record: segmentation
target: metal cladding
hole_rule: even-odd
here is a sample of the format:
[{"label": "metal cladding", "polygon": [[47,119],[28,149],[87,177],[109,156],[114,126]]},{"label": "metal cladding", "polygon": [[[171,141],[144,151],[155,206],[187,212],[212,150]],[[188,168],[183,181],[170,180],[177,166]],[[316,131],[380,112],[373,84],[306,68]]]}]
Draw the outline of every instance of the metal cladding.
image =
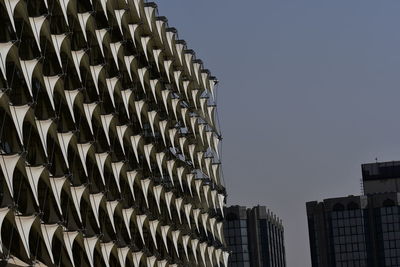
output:
[{"label": "metal cladding", "polygon": [[221,230],[226,195],[220,168],[219,149],[221,137],[216,116],[216,79],[204,68],[203,64],[178,36],[176,30],[168,26],[167,18],[158,16],[157,4],[136,0],[0,0],[1,23],[0,32],[0,197],[0,261],[4,263],[29,266],[227,266],[228,256]]}]

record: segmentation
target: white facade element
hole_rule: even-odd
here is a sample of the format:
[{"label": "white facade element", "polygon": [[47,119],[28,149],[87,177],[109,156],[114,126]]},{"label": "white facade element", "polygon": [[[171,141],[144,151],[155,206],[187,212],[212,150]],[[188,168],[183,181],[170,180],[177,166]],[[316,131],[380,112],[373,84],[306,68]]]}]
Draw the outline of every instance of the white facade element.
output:
[{"label": "white facade element", "polygon": [[110,255],[114,246],[115,246],[113,242],[109,242],[107,243],[100,243],[101,250],[104,261],[106,266],[109,267],[110,257]]},{"label": "white facade element", "polygon": [[217,207],[217,202],[216,204],[217,198],[217,191],[215,190],[211,190],[211,198],[213,206],[213,207],[216,211]]},{"label": "white facade element", "polygon": [[136,159],[136,160],[139,164],[139,153],[138,148],[139,150],[139,144],[142,139],[142,136],[140,135],[134,135],[136,136],[131,136],[131,142],[132,146]]},{"label": "white facade element", "polygon": [[49,179],[53,194],[55,198],[60,213],[62,213],[61,203],[61,199],[62,189],[67,179],[66,177],[49,177]]},{"label": "white facade element", "polygon": [[[135,45],[136,45],[135,36],[136,36],[136,32],[139,26],[138,24],[129,24],[128,26],[131,37],[132,40]],[[138,0],[133,0],[136,1]]]},{"label": "white facade element", "polygon": [[127,69],[130,79],[131,80],[132,80],[132,76],[131,65],[133,61],[135,58],[135,57],[131,55],[132,56],[124,56],[124,59],[125,65]]},{"label": "white facade element", "polygon": [[176,198],[175,201],[176,208],[180,224],[182,224],[181,215],[181,208],[183,201],[183,199],[181,198]]},{"label": "white facade element", "polygon": [[141,258],[143,257],[143,252],[139,251],[140,252],[136,252],[131,255],[133,255],[133,259],[134,265],[135,267],[139,267],[140,265]]},{"label": "white facade element", "polygon": [[169,176],[172,184],[174,185],[173,172],[175,165],[176,161],[174,160],[168,160],[167,163],[167,167]]},{"label": "white facade element", "polygon": [[170,219],[172,219],[171,210],[171,204],[173,196],[173,192],[169,191],[164,194],[165,198],[165,200],[168,212]]},{"label": "white facade element", "polygon": [[224,211],[225,203],[224,205],[225,201],[225,195],[221,194],[218,194],[218,199],[219,207],[221,211],[223,218],[224,216]]},{"label": "white facade element", "polygon": [[82,220],[81,212],[80,210],[82,197],[86,189],[85,185],[80,185],[82,186],[71,187],[71,194],[75,208],[77,214],[80,220],[81,222]]},{"label": "white facade element", "polygon": [[69,168],[68,153],[68,148],[71,140],[74,135],[72,131],[71,132],[61,133],[59,133],[57,134],[59,143],[62,153],[64,157],[65,162],[68,168]]},{"label": "white facade element", "polygon": [[159,227],[161,228],[161,232],[164,245],[167,252],[169,252],[168,244],[167,242],[167,238],[170,227],[169,225],[167,225]]},{"label": "white facade element", "polygon": [[192,249],[193,255],[195,259],[196,264],[198,264],[197,252],[197,248],[199,243],[199,240],[197,239],[192,239],[191,242]]},{"label": "white facade element", "polygon": [[[54,93],[55,87],[57,83],[60,79],[60,76],[56,75],[54,76],[43,76],[43,78],[50,103],[51,103],[53,110],[55,109],[54,100]],[[61,63],[60,64],[61,66]]]},{"label": "white facade element", "polygon": [[32,97],[32,82],[34,71],[39,62],[37,59],[32,59],[34,60],[20,60],[21,66],[26,83],[28,87],[29,91]]},{"label": "white facade element", "polygon": [[206,265],[207,267],[206,256],[207,244],[206,242],[202,242],[204,243],[200,243],[200,253],[202,261],[205,267]]},{"label": "white facade element", "polygon": [[84,13],[79,13],[77,14],[79,21],[83,36],[87,42],[87,36],[86,29],[88,21],[91,15],[90,12],[86,12]]},{"label": "white facade element", "polygon": [[14,172],[18,162],[20,159],[20,155],[16,154],[14,155],[0,155],[0,165],[8,187],[8,188],[11,195],[12,197],[14,193],[13,184],[13,178]]},{"label": "white facade element", "polygon": [[36,119],[35,121],[41,141],[43,149],[46,155],[47,156],[48,156],[47,147],[47,137],[51,126],[53,122],[51,119],[45,120],[38,120]]},{"label": "white facade element", "polygon": [[[195,182],[195,186],[198,197],[200,202],[202,201],[201,195],[201,191],[200,191],[202,184],[202,180],[198,179],[196,179]],[[208,207],[208,203],[207,201],[207,205]]]},{"label": "white facade element", "polygon": [[219,239],[222,244],[224,240],[223,239],[223,233],[222,228],[223,230],[223,224],[222,222],[218,222],[216,225],[217,229],[217,233],[218,239]]},{"label": "white facade element", "polygon": [[84,238],[84,244],[86,253],[89,260],[90,265],[93,267],[94,265],[94,258],[95,248],[98,241],[98,238],[96,237],[86,237],[88,238]]},{"label": "white facade element", "polygon": [[76,99],[80,92],[77,88],[76,90],[64,90],[64,93],[66,98],[70,113],[74,122],[76,122],[74,110],[74,104]]},{"label": "white facade element", "polygon": [[154,267],[155,265],[155,263],[157,259],[155,256],[150,256],[152,257],[147,257],[147,267]]},{"label": "white facade element", "polygon": [[161,215],[160,199],[161,201],[161,194],[163,190],[163,186],[162,185],[158,185],[158,186],[153,187],[153,191],[157,206],[158,210],[158,211]]},{"label": "white facade element", "polygon": [[129,111],[129,107],[130,99],[132,95],[132,90],[128,89],[124,90],[122,90],[121,93],[124,104],[125,110],[129,119],[130,119],[130,115],[131,115]]},{"label": "white facade element", "polygon": [[93,134],[93,130],[92,117],[95,109],[97,108],[98,104],[96,103],[91,103],[89,104],[83,104],[85,114],[87,122],[90,128],[92,134]]},{"label": "white facade element", "polygon": [[107,201],[106,204],[107,214],[108,212],[109,219],[114,230],[115,233],[116,231],[115,224],[114,220],[115,220],[114,214],[117,207],[119,203],[117,200],[113,200],[115,201]]},{"label": "white facade element", "polygon": [[90,66],[90,70],[92,75],[92,77],[95,87],[97,91],[97,94],[99,94],[99,89],[98,82],[99,84],[100,75],[102,71],[104,66],[99,64],[99,65]]},{"label": "white facade element", "polygon": [[211,266],[214,266],[213,259],[213,257],[215,249],[213,246],[209,246],[207,249],[208,254],[210,263],[211,263]]},{"label": "white facade element", "polygon": [[195,176],[193,173],[189,173],[191,174],[187,174],[186,177],[187,182],[189,189],[190,194],[193,198],[192,186],[191,186]]},{"label": "white facade element", "polygon": [[63,234],[64,243],[66,247],[66,249],[70,259],[73,266],[77,266],[75,264],[75,260],[74,260],[72,248],[74,244],[75,240],[79,233],[77,231],[73,231],[69,232],[64,231]]},{"label": "white facade element", "polygon": [[[130,253],[130,251],[129,247],[124,247],[120,248],[117,248],[118,258],[121,266],[125,266],[127,261],[127,259]],[[133,257],[134,259],[136,258],[134,257]]]},{"label": "white facade element", "polygon": [[180,236],[180,230],[175,230],[177,231],[172,231],[171,234],[172,234],[172,238],[175,250],[178,257],[179,257],[178,241],[178,240]]},{"label": "white facade element", "polygon": [[135,199],[134,188],[135,180],[139,177],[139,173],[136,171],[130,171],[125,174],[127,174],[127,178],[129,186],[133,199]]},{"label": "white facade element", "polygon": [[199,218],[201,211],[200,209],[193,209],[193,216],[195,223],[197,231],[200,232],[199,225]]},{"label": "white facade element", "polygon": [[121,162],[115,162],[111,163],[112,168],[113,172],[113,174],[116,184],[118,188],[118,191],[121,192],[120,181],[120,177],[121,171],[124,165],[124,162],[120,161]]},{"label": "white facade element", "polygon": [[122,152],[126,155],[124,143],[124,137],[126,133],[126,131],[130,128],[126,125],[122,125],[120,126],[115,126],[115,127],[117,130],[118,139],[120,146],[121,144]]},{"label": "white facade element", "polygon": [[106,81],[107,87],[111,102],[112,102],[113,106],[115,106],[114,93],[116,91],[116,87],[119,81],[120,80],[116,77],[112,77],[114,78],[109,78],[105,79]]},{"label": "white facade element", "polygon": [[80,68],[81,62],[86,53],[84,50],[79,50],[75,51],[71,51],[72,56],[73,60],[77,75],[78,75],[80,81],[82,81],[81,73],[80,72]]},{"label": "white facade element", "polygon": [[156,236],[157,229],[159,224],[159,221],[157,220],[153,220],[155,221],[149,221],[150,230],[153,241],[156,248],[158,249],[157,241]]},{"label": "white facade element", "polygon": [[126,209],[122,209],[123,217],[125,225],[126,228],[129,236],[131,238],[132,234],[131,236],[130,224],[132,216],[134,212],[134,210],[133,208],[130,208]]},{"label": "white facade element", "polygon": [[46,16],[40,16],[38,17],[29,17],[29,21],[31,25],[32,31],[36,41],[38,49],[41,50],[40,41],[40,34],[43,24],[46,20]]},{"label": "white facade element", "polygon": [[10,106],[11,115],[16,129],[20,140],[21,144],[24,144],[23,135],[23,124],[26,116],[30,108],[30,106],[28,105],[24,105],[22,106]]},{"label": "white facade element", "polygon": [[146,180],[141,180],[142,191],[145,199],[146,206],[149,207],[148,198],[148,191],[151,181],[150,179],[144,179]]},{"label": "white facade element", "polygon": [[104,58],[104,51],[103,44],[103,40],[107,33],[107,29],[98,29],[100,30],[95,30],[96,35],[98,43],[98,45],[100,49],[103,56]]},{"label": "white facade element", "polygon": [[211,233],[214,239],[216,240],[215,231],[216,218],[214,217],[212,218],[211,219],[210,217],[209,222]]},{"label": "white facade element", "polygon": [[223,251],[222,254],[224,265],[224,266],[228,266],[228,262],[229,254],[227,251]]},{"label": "white facade element", "polygon": [[104,196],[103,193],[99,193],[95,194],[90,194],[89,198],[90,202],[94,217],[95,217],[98,226],[99,225],[100,227],[99,216],[100,210],[100,206]]},{"label": "white facade element", "polygon": [[168,262],[167,260],[163,260],[161,261],[157,261],[157,267],[166,267]]},{"label": "white facade element", "polygon": [[14,12],[17,5],[20,1],[21,0],[4,0],[5,6],[6,7],[9,18],[10,21],[13,27],[14,31],[16,30],[15,26],[14,17]]},{"label": "white facade element", "polygon": [[57,224],[50,224],[52,225],[41,224],[41,231],[44,238],[45,244],[48,252],[51,259],[52,263],[54,263],[54,258],[52,250],[52,244],[55,233],[61,227]]},{"label": "white facade element", "polygon": [[184,205],[184,209],[186,217],[186,218],[189,228],[191,228],[190,214],[192,209],[192,204],[188,203],[190,204],[186,204]]},{"label": "white facade element", "polygon": [[19,215],[15,216],[16,226],[18,230],[20,236],[25,250],[27,256],[30,257],[30,256],[29,235],[33,224],[36,219],[36,217],[32,215],[33,216],[22,216]]},{"label": "white facade element", "polygon": [[182,179],[183,181],[183,174],[185,170],[185,168],[184,167],[180,167],[178,168],[177,169],[177,173],[178,179],[182,192],[184,191],[183,186]]},{"label": "white facade element", "polygon": [[143,231],[144,223],[147,219],[147,217],[144,213],[143,215],[137,215],[136,218],[137,225],[143,244],[145,244],[144,236],[143,235]]},{"label": "white facade element", "polygon": [[102,179],[103,184],[105,184],[104,170],[106,161],[108,159],[109,155],[107,152],[102,152],[104,153],[95,153],[95,156],[98,169],[100,173],[100,175]]},{"label": "white facade element", "polygon": [[208,213],[205,213],[201,214],[201,219],[204,231],[206,235],[207,237],[208,235],[207,227],[207,223],[209,216],[209,214]]}]

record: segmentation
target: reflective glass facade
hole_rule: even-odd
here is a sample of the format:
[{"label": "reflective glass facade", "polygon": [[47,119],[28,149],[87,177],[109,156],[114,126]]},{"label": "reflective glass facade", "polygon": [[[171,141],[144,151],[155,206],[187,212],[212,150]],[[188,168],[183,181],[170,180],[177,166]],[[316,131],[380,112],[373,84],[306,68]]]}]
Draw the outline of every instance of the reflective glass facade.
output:
[{"label": "reflective glass facade", "polygon": [[236,220],[228,221],[226,226],[225,237],[229,245],[228,249],[231,251],[230,260],[231,264],[228,266],[245,266],[250,267],[249,256],[248,240],[247,229],[247,220],[239,219],[241,220]]},{"label": "reflective glass facade", "polygon": [[224,225],[225,238],[228,248],[231,252],[229,266],[236,267],[268,267],[272,266],[277,267],[285,266],[284,232],[282,224],[280,220],[263,206],[258,206],[248,210],[246,207],[232,206],[226,210],[226,221]]},{"label": "reflective glass facade", "polygon": [[381,244],[380,253],[381,256],[379,260],[383,266],[400,266],[400,221],[399,206],[392,206],[390,207],[384,207],[376,209],[376,220],[378,223],[377,228],[377,232],[379,243]]},{"label": "reflective glass facade", "polygon": [[322,202],[307,202],[307,211],[312,262],[312,267],[351,267],[355,266],[376,267],[385,267],[400,266],[400,193],[380,193],[366,196],[352,196],[341,198],[327,199]]},{"label": "reflective glass facade", "polygon": [[347,210],[343,211],[336,211],[332,212],[331,222],[332,226],[332,238],[335,257],[335,263],[337,267],[352,266],[366,266],[367,262],[365,235],[364,222],[363,215],[361,210]]},{"label": "reflective glass facade", "polygon": [[261,266],[275,266],[277,267],[286,266],[285,263],[284,238],[281,224],[276,224],[276,222],[266,219],[260,219],[259,222],[260,236],[259,241],[259,245],[261,249]]}]

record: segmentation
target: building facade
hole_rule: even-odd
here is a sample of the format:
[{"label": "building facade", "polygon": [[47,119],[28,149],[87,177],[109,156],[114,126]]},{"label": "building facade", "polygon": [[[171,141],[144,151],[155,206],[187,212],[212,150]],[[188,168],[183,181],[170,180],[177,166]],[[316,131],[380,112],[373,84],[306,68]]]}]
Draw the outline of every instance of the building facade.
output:
[{"label": "building facade", "polygon": [[156,3],[141,0],[2,0],[0,4],[0,72],[0,265],[37,266],[227,266],[228,257],[223,234],[223,210],[226,192],[220,170],[219,149],[220,133],[216,116],[216,89],[217,81],[178,35],[176,29],[169,26],[166,17],[159,16]]},{"label": "building facade", "polygon": [[387,162],[383,163],[362,164],[363,184],[365,195],[326,199],[321,202],[314,201],[306,203],[307,211],[312,267],[324,267],[363,266],[369,267],[400,266],[400,196],[395,185],[400,173],[397,162]]},{"label": "building facade", "polygon": [[284,229],[281,220],[263,206],[257,206],[250,209],[240,206],[232,206],[226,209],[226,221],[224,227],[226,243],[231,253],[229,264],[228,266],[235,267],[286,267],[284,239]]}]

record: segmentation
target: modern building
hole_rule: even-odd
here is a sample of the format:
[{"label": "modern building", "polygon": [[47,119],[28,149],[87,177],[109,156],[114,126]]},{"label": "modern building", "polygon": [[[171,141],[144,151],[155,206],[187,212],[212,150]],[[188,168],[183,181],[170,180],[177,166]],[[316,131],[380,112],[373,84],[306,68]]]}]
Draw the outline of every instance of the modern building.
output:
[{"label": "modern building", "polygon": [[225,247],[223,232],[223,210],[226,192],[220,170],[219,143],[221,136],[216,116],[216,80],[204,66],[202,62],[178,35],[176,29],[169,26],[166,17],[159,16],[156,3],[140,0],[2,0],[0,6],[0,154],[0,265],[42,266],[227,266],[229,253]]},{"label": "modern building", "polygon": [[281,220],[264,206],[257,206],[250,209],[240,206],[231,206],[226,209],[226,220],[224,228],[226,244],[231,252],[230,260],[228,266],[235,267],[282,267],[286,266],[284,240],[284,229]]},{"label": "modern building", "polygon": [[321,202],[314,201],[306,203],[307,211],[310,244],[312,263],[312,267],[321,267],[364,266],[369,267],[400,266],[400,194],[396,186],[400,177],[399,162],[386,162],[382,163],[362,164],[363,184],[365,195],[326,199]]},{"label": "modern building", "polygon": [[238,206],[231,206],[225,209],[226,216],[226,220],[224,224],[224,234],[226,243],[228,248],[231,252],[229,263],[230,267],[237,266],[250,266],[249,243],[248,232],[247,209],[246,207]]}]

